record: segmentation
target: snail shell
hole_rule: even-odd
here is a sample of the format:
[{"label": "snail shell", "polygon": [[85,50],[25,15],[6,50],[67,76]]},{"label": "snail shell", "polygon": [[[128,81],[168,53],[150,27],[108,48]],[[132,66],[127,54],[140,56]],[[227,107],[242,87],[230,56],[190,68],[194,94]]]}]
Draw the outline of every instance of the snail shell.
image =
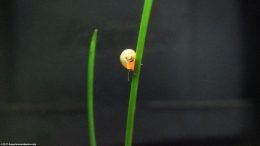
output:
[{"label": "snail shell", "polygon": [[120,61],[123,66],[127,69],[131,71],[135,71],[134,70],[136,55],[135,51],[132,49],[126,49],[121,53],[120,57]]}]

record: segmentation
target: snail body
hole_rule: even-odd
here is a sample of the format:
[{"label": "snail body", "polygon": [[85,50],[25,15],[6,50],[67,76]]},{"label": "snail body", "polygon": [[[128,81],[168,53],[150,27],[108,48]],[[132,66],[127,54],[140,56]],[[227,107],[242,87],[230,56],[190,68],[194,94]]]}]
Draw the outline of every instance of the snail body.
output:
[{"label": "snail body", "polygon": [[120,61],[123,66],[124,67],[128,70],[130,71],[134,71],[134,70],[136,55],[135,51],[132,49],[126,49],[121,53],[120,57]]}]

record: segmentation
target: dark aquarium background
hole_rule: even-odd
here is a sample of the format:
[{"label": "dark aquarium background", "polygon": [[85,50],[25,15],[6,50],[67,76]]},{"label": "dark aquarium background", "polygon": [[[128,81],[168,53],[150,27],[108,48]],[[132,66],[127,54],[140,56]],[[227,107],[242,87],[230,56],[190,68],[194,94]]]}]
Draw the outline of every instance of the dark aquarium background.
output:
[{"label": "dark aquarium background", "polygon": [[[125,130],[130,84],[127,80],[127,71],[121,65],[119,61],[119,54],[126,48],[135,48],[143,4],[143,0],[12,0],[0,0],[0,7],[0,143],[35,143],[41,146],[52,146],[56,145],[69,146],[75,145],[82,146],[89,146],[86,111],[86,70],[90,37],[95,27],[99,29],[96,57],[95,76],[95,112],[97,143],[102,146],[121,146],[124,142]],[[143,59],[137,105],[134,135],[135,146],[237,146],[260,145],[260,121],[259,117],[260,79],[260,2],[256,0],[155,0],[152,11]]]}]

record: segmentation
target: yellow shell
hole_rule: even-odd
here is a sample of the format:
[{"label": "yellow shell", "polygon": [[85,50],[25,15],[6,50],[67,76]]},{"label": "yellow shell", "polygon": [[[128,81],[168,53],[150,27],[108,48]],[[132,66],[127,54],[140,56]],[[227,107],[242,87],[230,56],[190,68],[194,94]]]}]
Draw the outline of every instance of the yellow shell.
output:
[{"label": "yellow shell", "polygon": [[134,70],[136,55],[135,51],[132,49],[126,49],[121,53],[120,57],[120,61],[123,66],[127,69],[131,71],[135,71]]}]

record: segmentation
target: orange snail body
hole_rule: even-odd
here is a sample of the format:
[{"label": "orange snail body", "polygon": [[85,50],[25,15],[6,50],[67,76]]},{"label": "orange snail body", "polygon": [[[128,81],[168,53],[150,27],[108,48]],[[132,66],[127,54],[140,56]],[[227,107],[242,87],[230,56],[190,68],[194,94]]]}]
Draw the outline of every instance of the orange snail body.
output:
[{"label": "orange snail body", "polygon": [[127,69],[131,71],[135,71],[134,70],[136,55],[135,51],[131,49],[126,49],[121,53],[120,57],[120,61],[123,66]]}]

